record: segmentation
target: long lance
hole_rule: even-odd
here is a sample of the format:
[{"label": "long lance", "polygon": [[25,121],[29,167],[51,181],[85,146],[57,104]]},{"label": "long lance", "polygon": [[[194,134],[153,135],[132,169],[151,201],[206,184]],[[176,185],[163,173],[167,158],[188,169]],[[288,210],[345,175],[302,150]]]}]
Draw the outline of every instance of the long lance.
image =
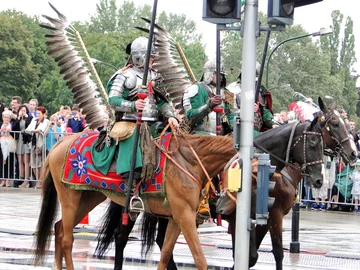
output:
[{"label": "long lance", "polygon": [[[142,110],[138,110],[137,115],[137,120],[136,125],[133,152],[130,167],[129,177],[128,182],[128,187],[126,195],[126,201],[122,218],[122,225],[128,225],[128,219],[129,217],[128,212],[131,194],[131,191],[133,183],[135,166],[136,160],[136,156],[139,138],[140,127],[142,123]],[[152,19],[150,25],[149,37],[148,38],[147,52],[145,60],[144,73],[142,81],[142,85],[138,92],[138,98],[144,99],[148,96],[147,89],[147,80],[149,68],[150,56],[152,45],[152,41],[154,32],[154,28],[156,16],[157,4],[157,0],[154,0],[152,15]]]},{"label": "long lance", "polygon": [[[216,33],[216,95],[220,95],[221,93],[221,87],[220,82],[221,84],[220,77],[221,62],[220,47],[220,37],[221,29],[219,25],[217,25]],[[223,106],[222,105],[218,105],[212,110],[217,113],[216,114],[216,135],[221,135],[222,131],[222,127],[220,121],[220,115],[224,110]]]},{"label": "long lance", "polygon": [[261,84],[265,63],[268,47],[270,35],[271,31],[267,31],[267,34],[264,42],[264,46],[262,56],[261,65],[259,73],[257,82],[256,83],[255,99],[255,103],[259,102],[258,101],[261,89]]}]

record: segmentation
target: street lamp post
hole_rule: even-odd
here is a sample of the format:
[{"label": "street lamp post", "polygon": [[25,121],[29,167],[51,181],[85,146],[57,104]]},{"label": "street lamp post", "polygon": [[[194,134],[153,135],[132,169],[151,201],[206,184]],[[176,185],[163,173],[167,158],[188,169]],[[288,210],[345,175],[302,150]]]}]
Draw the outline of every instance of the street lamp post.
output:
[{"label": "street lamp post", "polygon": [[283,44],[289,41],[300,39],[306,37],[311,36],[315,37],[316,36],[321,36],[329,34],[330,34],[333,32],[329,29],[321,29],[320,31],[312,33],[294,37],[287,39],[281,42],[277,45],[275,47],[271,52],[268,58],[266,66],[266,88],[268,88],[268,82],[269,64],[270,60],[273,53]]}]

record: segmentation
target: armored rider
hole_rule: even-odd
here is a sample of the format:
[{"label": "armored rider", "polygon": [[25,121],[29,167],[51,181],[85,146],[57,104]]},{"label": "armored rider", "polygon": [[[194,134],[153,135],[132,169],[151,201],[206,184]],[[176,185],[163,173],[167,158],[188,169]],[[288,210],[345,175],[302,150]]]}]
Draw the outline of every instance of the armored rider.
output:
[{"label": "armored rider", "polygon": [[[260,133],[267,130],[280,125],[274,118],[272,111],[272,102],[271,93],[261,84],[260,93],[258,98],[255,102],[254,107],[254,136],[256,136]],[[242,73],[240,72],[239,76],[237,81],[229,84],[228,88],[231,92],[235,94],[235,101],[234,105],[238,112],[240,111],[241,99],[240,100],[241,94],[241,79]],[[256,66],[256,76],[258,76],[260,71],[260,65],[257,61]]]},{"label": "armored rider", "polygon": [[[159,94],[156,90],[157,85],[162,82],[161,75],[153,70],[152,66],[155,56],[155,51],[152,45],[149,63],[148,82],[150,82],[148,89],[148,96],[144,100],[138,97],[138,91],[143,90],[142,86],[142,82],[144,74],[144,68],[147,51],[148,38],[144,37],[138,37],[128,46],[127,51],[130,55],[127,66],[116,72],[109,81],[107,87],[110,105],[116,110],[116,122],[135,123],[137,119],[137,111],[142,110],[142,120],[148,123],[149,126],[158,121],[166,121],[175,128],[179,126],[178,121],[175,116],[174,112],[164,95]],[[126,179],[129,175],[131,159],[131,155],[134,143],[134,133],[121,141],[117,156],[116,167],[116,172]],[[137,148],[134,177],[135,181],[141,178],[141,171],[143,166],[142,159],[142,153],[140,147]],[[109,153],[105,153],[108,155],[107,161],[103,161],[104,166],[115,154],[115,150],[110,150],[109,147],[105,147]],[[133,208],[130,205],[130,210]]]},{"label": "armored rider", "polygon": [[[234,100],[233,96],[225,87],[226,84],[225,71],[223,63],[220,64],[220,80],[221,94],[216,96],[216,59],[211,59],[206,62],[203,69],[203,74],[200,81],[193,84],[187,89],[185,91],[183,97],[183,107],[185,111],[185,115],[189,122],[192,132],[196,134],[200,134],[215,135],[216,127],[216,112],[213,111],[216,106],[224,105],[224,110],[220,117],[222,127],[223,135],[232,132],[233,120],[236,114],[233,106]],[[210,211],[208,201],[209,186],[207,185],[204,198],[200,204],[198,212],[198,217],[202,220],[210,218]]]}]

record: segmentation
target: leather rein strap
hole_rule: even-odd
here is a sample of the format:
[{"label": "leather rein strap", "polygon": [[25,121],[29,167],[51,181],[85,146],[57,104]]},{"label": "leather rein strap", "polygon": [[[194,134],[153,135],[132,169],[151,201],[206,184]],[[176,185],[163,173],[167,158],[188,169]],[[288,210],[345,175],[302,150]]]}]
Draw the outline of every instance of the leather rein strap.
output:
[{"label": "leather rein strap", "polygon": [[[164,153],[166,157],[170,160],[181,170],[197,183],[200,188],[201,191],[203,188],[200,181],[187,170],[184,168],[176,161],[174,159],[171,155],[174,151],[169,151],[160,146],[158,142],[154,140],[154,144]],[[178,129],[178,132],[183,136],[189,147],[193,153],[196,159],[200,165],[206,176],[211,186],[212,189],[216,194],[216,190],[208,173],[202,163],[196,152],[190,144],[186,137],[186,134],[180,129]],[[159,142],[167,129],[168,129],[169,125],[169,123],[164,129],[159,138]],[[173,136],[174,136],[177,143],[177,147],[175,151],[177,151],[179,146],[178,140],[177,139],[176,132],[173,132]]]}]

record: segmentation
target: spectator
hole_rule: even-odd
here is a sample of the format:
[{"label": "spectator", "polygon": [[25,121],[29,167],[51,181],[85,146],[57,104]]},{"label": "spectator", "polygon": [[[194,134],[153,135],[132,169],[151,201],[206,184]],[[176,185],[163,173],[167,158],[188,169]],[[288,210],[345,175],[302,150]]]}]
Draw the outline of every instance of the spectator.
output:
[{"label": "spectator", "polygon": [[61,133],[61,129],[59,125],[58,124],[58,116],[55,114],[54,114],[50,117],[50,121],[49,121],[46,129],[45,130],[44,134],[46,137],[46,156],[50,151],[54,144],[55,145],[59,138],[59,136]]},{"label": "spectator", "polygon": [[282,126],[284,124],[288,124],[289,122],[288,112],[284,110],[283,109],[280,113],[281,122]]},{"label": "spectator", "polygon": [[61,117],[58,117],[58,121],[57,126],[59,127],[61,131],[59,135],[58,141],[61,141],[63,138],[66,132],[66,127],[65,118],[63,116],[59,116]]},{"label": "spectator", "polygon": [[24,132],[31,122],[33,118],[27,106],[22,104],[19,108],[18,115],[17,119],[14,121],[13,130],[18,132],[15,133],[15,139],[17,142],[17,146],[16,151],[18,160],[19,172],[19,178],[22,180],[19,182],[15,181],[14,185],[21,187],[29,187],[30,183],[29,184],[30,170],[30,148],[29,144],[31,140],[31,135],[24,134]]},{"label": "spectator", "polygon": [[351,129],[347,114],[345,110],[341,109],[338,110],[338,111],[343,119],[348,130],[350,132]]},{"label": "spectator", "polygon": [[38,106],[38,100],[34,98],[35,99],[30,99],[28,104],[30,112],[30,114],[34,117],[36,117],[37,113],[36,115],[36,110]]},{"label": "spectator", "polygon": [[13,165],[14,158],[13,154],[14,150],[15,143],[14,138],[9,134],[12,130],[12,126],[10,121],[12,117],[12,111],[4,111],[2,114],[2,122],[0,128],[0,135],[1,159],[4,162],[0,166],[0,177],[2,180],[0,186],[4,186],[9,187],[11,186],[8,178],[12,178],[14,170],[12,169],[14,164]]},{"label": "spectator", "polygon": [[44,133],[47,126],[47,122],[45,118],[46,110],[42,105],[37,108],[37,117],[32,120],[26,131],[33,134],[31,144],[31,150],[30,165],[37,180],[35,188],[41,188],[42,184],[39,180],[40,170],[45,158],[45,146]]},{"label": "spectator", "polygon": [[65,131],[64,136],[69,136],[73,135],[73,132],[71,128],[70,127],[66,127]]},{"label": "spectator", "polygon": [[351,192],[352,186],[352,182],[349,178],[349,175],[355,170],[354,166],[349,165],[345,165],[341,157],[338,163],[337,170],[337,172],[335,182],[332,188],[332,207],[327,210],[330,210],[335,211],[344,210],[344,206],[335,205],[339,202],[342,203],[346,203],[350,201]]},{"label": "spectator", "polygon": [[21,105],[22,105],[22,98],[19,96],[13,96],[10,104],[10,110],[12,111],[13,115],[12,114],[12,119],[16,119],[17,118],[17,114]]},{"label": "spectator", "polygon": [[71,115],[69,117],[67,123],[67,127],[69,127],[71,128],[73,133],[76,133],[81,132],[84,130],[85,122],[83,118],[81,117],[80,108],[76,105],[74,105],[72,109]]},{"label": "spectator", "polygon": [[360,190],[360,160],[357,160],[356,165],[356,170],[348,177],[353,181],[352,192],[351,190],[352,197],[354,204],[354,208],[353,212],[359,213],[360,212],[359,208]]}]

